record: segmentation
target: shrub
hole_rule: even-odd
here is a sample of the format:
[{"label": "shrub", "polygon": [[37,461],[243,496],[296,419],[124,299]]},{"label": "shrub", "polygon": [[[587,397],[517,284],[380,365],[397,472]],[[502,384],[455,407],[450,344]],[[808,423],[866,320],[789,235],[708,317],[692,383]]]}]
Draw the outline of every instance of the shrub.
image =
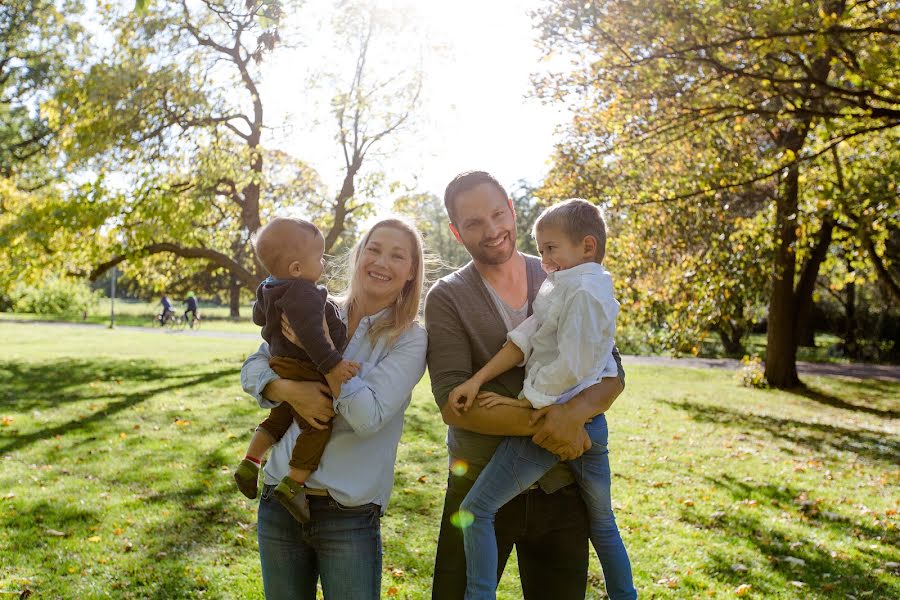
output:
[{"label": "shrub", "polygon": [[86,313],[96,305],[99,294],[91,291],[87,284],[81,281],[66,280],[53,278],[36,285],[18,284],[10,294],[13,312],[69,316],[79,316]]},{"label": "shrub", "polygon": [[767,384],[761,359],[755,356],[751,357],[746,355],[740,361],[741,365],[737,373],[738,380],[742,386],[757,388],[766,388]]}]

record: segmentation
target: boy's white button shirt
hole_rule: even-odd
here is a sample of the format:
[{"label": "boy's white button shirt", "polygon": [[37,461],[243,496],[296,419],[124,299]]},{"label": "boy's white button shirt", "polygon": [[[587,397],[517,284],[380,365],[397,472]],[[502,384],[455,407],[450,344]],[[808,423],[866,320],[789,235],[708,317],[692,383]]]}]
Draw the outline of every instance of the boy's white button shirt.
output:
[{"label": "boy's white button shirt", "polygon": [[620,307],[615,298],[611,275],[598,263],[586,263],[572,268],[548,274],[533,303],[533,315],[508,334],[508,339],[523,351],[526,374],[524,385],[520,398],[527,398],[535,409],[566,401],[579,392],[607,377],[617,377],[616,363],[612,356],[614,346],[615,322]]}]

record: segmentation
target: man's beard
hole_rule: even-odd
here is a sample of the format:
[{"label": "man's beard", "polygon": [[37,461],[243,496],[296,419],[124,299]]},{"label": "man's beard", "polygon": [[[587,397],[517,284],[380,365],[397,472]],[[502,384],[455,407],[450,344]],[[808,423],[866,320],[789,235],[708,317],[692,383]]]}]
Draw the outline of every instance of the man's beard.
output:
[{"label": "man's beard", "polygon": [[502,255],[496,253],[478,243],[474,248],[467,245],[465,246],[474,260],[483,264],[494,265],[501,265],[508,261],[512,256],[516,249],[515,241],[515,233],[511,232],[507,232],[509,240],[509,250]]}]

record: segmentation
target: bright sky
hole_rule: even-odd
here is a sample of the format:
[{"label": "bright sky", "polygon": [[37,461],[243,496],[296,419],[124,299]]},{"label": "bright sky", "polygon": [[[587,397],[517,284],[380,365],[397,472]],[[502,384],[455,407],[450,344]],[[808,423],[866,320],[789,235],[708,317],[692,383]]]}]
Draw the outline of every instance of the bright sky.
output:
[{"label": "bright sky", "polygon": [[[380,51],[373,59],[387,69],[417,64],[416,47],[425,46],[422,62],[426,71],[421,104],[412,130],[393,137],[383,156],[372,159],[368,167],[384,169],[389,181],[398,181],[418,191],[429,191],[441,196],[448,181],[458,172],[471,169],[489,170],[509,188],[522,177],[535,184],[544,176],[553,147],[553,127],[567,119],[563,111],[526,97],[531,91],[530,75],[541,67],[529,10],[539,3],[535,0],[456,0],[452,2],[372,0],[408,25],[408,33],[393,37],[394,48]],[[329,104],[332,90],[310,88],[310,74],[328,64],[338,70],[356,57],[352,49],[331,50],[329,28],[305,9],[281,28],[301,30],[302,47],[278,49],[270,59],[261,89],[268,123],[285,125],[269,132],[265,145],[278,146],[315,167],[333,192],[339,186],[342,163]],[[312,121],[319,124],[310,130]]]}]

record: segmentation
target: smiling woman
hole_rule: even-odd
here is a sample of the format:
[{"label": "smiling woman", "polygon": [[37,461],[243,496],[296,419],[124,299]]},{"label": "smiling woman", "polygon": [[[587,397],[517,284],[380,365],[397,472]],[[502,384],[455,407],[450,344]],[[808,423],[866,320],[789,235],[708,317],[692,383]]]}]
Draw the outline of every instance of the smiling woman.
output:
[{"label": "smiling woman", "polygon": [[[244,363],[241,375],[243,388],[265,407],[287,401],[306,421],[332,422],[333,431],[318,466],[305,481],[305,494],[309,500],[310,523],[300,523],[271,495],[276,483],[287,473],[294,444],[301,433],[295,421],[274,448],[265,469],[265,481],[258,511],[258,541],[266,598],[314,598],[318,579],[327,598],[379,598],[382,548],[380,520],[390,499],[396,455],[403,424],[403,415],[410,402],[412,389],[425,372],[426,332],[415,322],[423,288],[424,263],[421,237],[413,227],[397,219],[385,219],[375,224],[353,248],[349,263],[352,270],[346,294],[339,299],[349,341],[342,351],[343,359],[359,363],[359,373],[345,382],[336,398],[329,397],[314,383],[280,378],[269,366],[270,354],[266,343]],[[284,333],[291,340],[293,332]]]}]

